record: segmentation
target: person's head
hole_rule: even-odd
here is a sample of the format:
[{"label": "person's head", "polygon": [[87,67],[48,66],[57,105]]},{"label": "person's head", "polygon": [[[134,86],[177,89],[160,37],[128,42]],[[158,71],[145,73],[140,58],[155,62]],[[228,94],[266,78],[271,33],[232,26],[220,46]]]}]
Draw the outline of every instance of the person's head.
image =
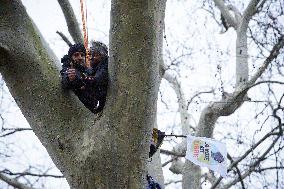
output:
[{"label": "person's head", "polygon": [[68,55],[72,62],[76,64],[81,64],[82,66],[85,62],[86,50],[83,44],[79,43],[73,45],[69,48]]},{"label": "person's head", "polygon": [[92,64],[97,63],[99,63],[102,59],[103,58],[107,58],[108,56],[108,50],[107,46],[103,43],[98,41],[93,41],[91,42],[90,53],[89,57],[90,59]]}]

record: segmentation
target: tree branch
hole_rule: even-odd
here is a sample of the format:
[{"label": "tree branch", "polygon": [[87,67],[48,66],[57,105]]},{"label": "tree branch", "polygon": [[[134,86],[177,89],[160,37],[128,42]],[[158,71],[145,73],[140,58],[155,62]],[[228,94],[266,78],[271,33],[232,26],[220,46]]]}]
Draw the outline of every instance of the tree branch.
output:
[{"label": "tree branch", "polygon": [[171,159],[167,161],[162,164],[162,167],[164,167],[175,160],[179,159],[177,158],[179,157],[175,157],[171,158]]},{"label": "tree branch", "polygon": [[284,169],[284,166],[275,166],[273,167],[269,167],[261,168],[254,171],[260,173],[261,173],[261,172],[269,170],[282,169]]},{"label": "tree branch", "polygon": [[175,92],[177,96],[178,104],[178,110],[180,113],[181,124],[182,130],[182,134],[185,135],[189,134],[191,132],[189,128],[193,128],[190,124],[189,120],[190,116],[187,110],[187,105],[184,93],[181,87],[181,84],[177,77],[172,75],[167,72],[164,75],[164,77],[171,85]]},{"label": "tree branch", "polygon": [[10,128],[8,129],[6,128],[1,129],[4,131],[8,131],[10,132],[0,135],[0,139],[2,137],[4,137],[8,136],[17,132],[24,131],[29,131],[33,129],[29,128]]},{"label": "tree branch", "polygon": [[271,62],[278,56],[281,48],[283,48],[284,44],[284,35],[280,36],[277,43],[275,44],[270,52],[269,56],[266,59],[262,65],[262,66],[259,67],[258,70],[251,78],[248,82],[249,85],[253,85],[255,82],[262,74],[266,69]]},{"label": "tree branch", "polygon": [[0,172],[0,173],[4,173],[12,176],[28,176],[41,177],[45,177],[60,178],[64,178],[64,176],[62,175],[44,174],[46,173],[42,174],[38,174],[25,171],[26,172],[12,172],[6,169],[5,169],[1,171]]},{"label": "tree branch", "polygon": [[56,33],[61,37],[64,42],[66,42],[69,47],[73,45],[72,44],[66,36],[61,32],[57,31]]},{"label": "tree branch", "polygon": [[267,80],[269,81],[261,81],[257,82],[252,85],[251,85],[247,88],[250,89],[258,85],[265,83],[273,84],[277,84],[284,85],[284,82],[276,81],[271,81]]},{"label": "tree branch", "polygon": [[233,17],[229,11],[229,9],[225,4],[223,0],[214,0],[214,1],[216,5],[219,9],[221,12],[221,13],[224,17],[230,26],[235,27],[233,28],[237,29],[237,22],[234,17]]},{"label": "tree branch", "polygon": [[[234,168],[232,167],[236,167],[238,163],[242,161],[244,159],[255,149],[263,142],[268,138],[275,135],[279,136],[279,132],[275,132],[275,130],[279,127],[276,127],[274,128],[268,133],[264,136],[255,144],[240,157],[237,160],[230,164],[230,165],[227,170],[227,172],[229,172]],[[217,181],[212,185],[211,189],[212,189],[216,188],[223,178],[224,177],[219,177]]]},{"label": "tree branch", "polygon": [[202,94],[207,94],[212,93],[215,91],[213,89],[209,91],[205,91],[199,92],[193,95],[190,99],[187,104],[187,108],[186,108],[188,111],[189,106],[192,102],[194,99],[195,98],[201,95]]},{"label": "tree branch", "polygon": [[15,179],[11,178],[8,177],[1,173],[0,174],[0,180],[4,181],[5,182],[11,186],[16,188],[19,189],[34,189],[32,188],[27,186],[21,183]]},{"label": "tree branch", "polygon": [[[241,182],[242,189],[245,189],[245,187],[242,177],[241,172],[237,165],[233,166],[235,167],[239,178]],[[227,155],[228,158],[231,162],[232,164],[234,162],[232,157],[228,154]]]},{"label": "tree branch", "polygon": [[238,8],[233,5],[231,3],[229,6],[228,4],[228,9],[234,12],[236,22],[239,23],[240,23],[242,16],[242,15],[238,9],[236,9]]},{"label": "tree branch", "polygon": [[[242,105],[243,101],[243,99],[246,95],[249,88],[254,85],[255,81],[259,78],[266,69],[271,62],[279,55],[280,50],[284,45],[284,38],[282,35],[279,39],[277,44],[272,49],[270,54],[266,59],[263,64],[259,69],[257,73],[256,72],[249,81],[238,88],[236,88],[235,92],[229,96],[225,99],[224,99],[219,102],[215,102],[212,104],[206,107],[202,112],[199,123],[205,127],[197,127],[198,129],[198,136],[200,136],[211,137],[213,130],[214,125],[216,121],[219,116],[227,116],[233,113],[236,109]],[[208,134],[204,134],[205,131]],[[213,126],[208,126],[211,125]]]},{"label": "tree branch", "polygon": [[264,153],[257,159],[259,160],[257,160],[250,165],[248,170],[243,174],[242,175],[241,177],[236,179],[233,181],[229,183],[224,186],[224,189],[227,189],[231,187],[241,180],[242,178],[242,180],[246,178],[248,176],[254,171],[255,171],[256,165],[257,167],[260,163],[260,162],[264,160],[266,155],[267,155],[274,146],[277,141],[278,141],[281,136],[279,134],[275,140],[274,138],[274,140]]},{"label": "tree branch", "polygon": [[160,153],[167,155],[169,155],[179,157],[185,157],[185,153],[180,153],[167,150],[161,149],[160,148]]},{"label": "tree branch", "polygon": [[250,20],[250,18],[256,13],[258,2],[259,4],[260,0],[251,0],[244,12],[243,17],[243,24],[247,25]]},{"label": "tree branch", "polygon": [[80,29],[79,24],[77,20],[71,5],[69,1],[67,0],[58,0],[58,2],[61,8],[65,18],[67,24],[68,30],[73,39],[75,43],[83,43],[83,37]]},{"label": "tree branch", "polygon": [[178,180],[176,181],[170,181],[166,183],[165,182],[165,186],[172,184],[176,184],[182,182],[182,180]]}]

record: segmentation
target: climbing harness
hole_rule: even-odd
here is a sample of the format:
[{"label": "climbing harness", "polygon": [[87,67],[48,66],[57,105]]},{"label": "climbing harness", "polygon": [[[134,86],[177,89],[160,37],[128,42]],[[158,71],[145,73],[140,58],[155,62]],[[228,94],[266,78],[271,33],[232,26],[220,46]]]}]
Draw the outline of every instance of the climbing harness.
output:
[{"label": "climbing harness", "polygon": [[[86,51],[86,65],[89,69],[90,67],[89,54],[90,50],[88,46],[88,36],[87,19],[87,8],[85,0],[80,0],[81,10],[82,21],[83,27],[84,40],[84,44]],[[84,12],[84,8],[85,6],[85,10]]]}]

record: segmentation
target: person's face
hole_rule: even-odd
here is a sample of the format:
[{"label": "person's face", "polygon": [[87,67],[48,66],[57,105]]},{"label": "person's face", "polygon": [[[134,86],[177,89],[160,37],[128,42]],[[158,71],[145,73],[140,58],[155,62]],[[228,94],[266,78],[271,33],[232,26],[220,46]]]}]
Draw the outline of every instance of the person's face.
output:
[{"label": "person's face", "polygon": [[84,65],[85,61],[85,54],[82,52],[75,52],[72,56],[73,63],[74,62],[78,64]]},{"label": "person's face", "polygon": [[88,57],[90,62],[91,62],[95,64],[99,63],[100,62],[102,58],[101,54],[100,54],[96,52],[93,53],[93,56],[91,52],[90,52]]}]

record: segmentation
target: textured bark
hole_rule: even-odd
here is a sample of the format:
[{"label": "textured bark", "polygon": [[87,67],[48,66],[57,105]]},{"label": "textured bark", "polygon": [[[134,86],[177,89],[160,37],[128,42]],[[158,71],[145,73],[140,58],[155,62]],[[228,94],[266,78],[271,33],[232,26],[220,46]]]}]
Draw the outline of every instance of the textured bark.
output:
[{"label": "textured bark", "polygon": [[257,4],[258,4],[260,0],[251,0],[248,6],[245,10],[242,19],[241,17],[241,21],[238,26],[236,32],[237,32],[236,47],[236,86],[240,86],[247,83],[249,78],[248,58],[247,39],[247,31],[249,22],[254,14],[257,8]]},{"label": "textured bark", "polygon": [[248,66],[248,55],[247,42],[247,38],[246,33],[247,27],[243,28],[240,28],[237,33],[236,52],[236,57],[237,61],[236,68],[236,84],[239,86],[247,82],[248,80],[248,71],[249,73]]},{"label": "textured bark", "polygon": [[117,0],[112,2],[110,40],[110,55],[109,72],[110,78],[108,98],[104,112],[95,116],[87,111],[74,96],[61,90],[60,80],[57,66],[58,62],[53,55],[29,18],[23,6],[19,0],[0,0],[0,70],[3,75],[9,89],[27,120],[57,166],[65,176],[71,188],[87,189],[102,188],[129,188],[133,189],[145,187],[145,180],[151,128],[155,124],[157,94],[159,79],[158,68],[161,52],[162,31],[159,19],[163,18],[164,6],[159,6],[166,1],[124,0]]},{"label": "textured bark", "polygon": [[78,101],[73,95],[64,94],[61,88],[57,64],[57,60],[33,25],[20,1],[11,1],[1,0],[0,13],[0,42],[0,70],[9,89],[16,102],[35,133],[46,148],[50,156],[59,169],[63,172],[67,179],[70,179],[71,173],[78,163],[74,157],[77,152],[75,150],[75,144],[80,141],[81,135],[80,136],[81,129],[92,123],[93,117]]}]

